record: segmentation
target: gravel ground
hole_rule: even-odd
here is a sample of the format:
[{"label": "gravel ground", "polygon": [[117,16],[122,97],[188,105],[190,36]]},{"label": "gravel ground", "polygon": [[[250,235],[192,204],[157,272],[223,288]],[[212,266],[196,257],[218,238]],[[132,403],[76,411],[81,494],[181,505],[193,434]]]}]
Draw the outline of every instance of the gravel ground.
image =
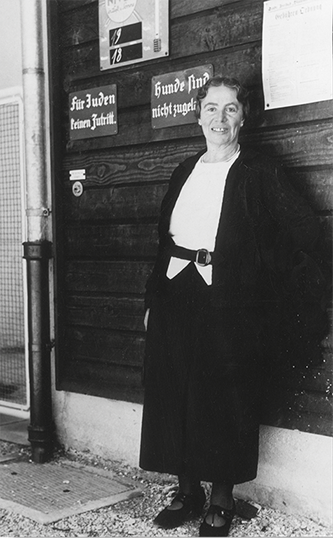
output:
[{"label": "gravel ground", "polygon": [[[72,450],[65,452],[59,451],[55,453],[54,460],[61,462],[70,460],[89,465],[94,465],[114,472],[117,476],[130,478],[139,484],[143,489],[143,495],[132,500],[120,502],[110,507],[94,510],[78,515],[72,516],[48,525],[41,525],[23,516],[18,515],[5,510],[0,510],[0,538],[43,537],[75,537],[154,536],[198,536],[199,520],[188,523],[177,529],[168,531],[158,528],[152,524],[152,520],[162,507],[169,503],[176,489],[176,479],[172,476],[147,472],[136,468],[132,468],[120,462],[103,460],[88,453],[79,453]],[[243,520],[237,515],[234,520],[229,535],[233,537],[312,537],[316,536],[327,537],[333,537],[333,530],[327,527],[308,519],[286,515],[278,511],[261,506],[256,517],[250,520]],[[4,456],[19,452],[23,456],[29,456],[29,448],[20,448],[12,443],[0,442],[0,456]],[[204,483],[207,493],[209,493],[209,485]]]}]

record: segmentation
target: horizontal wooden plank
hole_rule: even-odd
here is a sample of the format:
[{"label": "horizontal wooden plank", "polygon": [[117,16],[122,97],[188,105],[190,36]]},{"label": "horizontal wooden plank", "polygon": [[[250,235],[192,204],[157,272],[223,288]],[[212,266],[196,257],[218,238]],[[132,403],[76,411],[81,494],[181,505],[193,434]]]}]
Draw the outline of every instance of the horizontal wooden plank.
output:
[{"label": "horizontal wooden plank", "polygon": [[123,296],[119,297],[112,296],[70,295],[66,297],[66,318],[69,325],[73,326],[77,325],[82,326],[102,328],[106,328],[110,330],[144,331],[143,321],[144,313],[144,303],[143,298],[131,297]]},{"label": "horizontal wooden plank", "polygon": [[[169,0],[170,15],[171,19],[192,14],[201,11],[220,7],[223,5],[233,4],[241,2],[244,3],[251,0]],[[59,11],[65,13],[85,6],[89,4],[97,4],[99,0],[59,0]]]},{"label": "horizontal wooden plank", "polygon": [[141,368],[133,368],[101,363],[93,364],[80,358],[80,361],[66,363],[58,381],[57,386],[57,390],[64,390],[77,393],[114,399],[130,402],[143,403],[143,398],[142,375]]},{"label": "horizontal wooden plank", "polygon": [[331,210],[333,207],[333,170],[329,168],[326,168],[321,170],[305,169],[298,170],[294,168],[289,175],[290,180],[294,186],[311,204],[315,210],[320,211]]},{"label": "horizontal wooden plank", "polygon": [[332,429],[333,425],[332,418],[333,414],[332,399],[332,395],[325,395],[321,392],[305,391],[294,390],[292,389],[270,387],[269,392],[263,400],[261,414],[263,423],[285,428],[298,428],[304,431],[326,435],[332,435]]},{"label": "horizontal wooden plank", "polygon": [[[66,316],[67,322],[71,325],[79,325],[92,327],[107,328],[111,330],[128,330],[143,331],[142,318],[144,310],[143,298],[138,297],[94,295],[89,294],[79,295],[66,294]],[[284,385],[302,390],[322,391],[328,394],[332,392],[333,378],[332,380],[333,362],[332,350],[333,346],[331,330],[328,335],[324,340],[322,344],[323,348],[323,363],[319,366],[307,368],[298,371],[294,371],[292,376],[289,372],[287,379],[284,381]],[[332,312],[330,308],[330,314],[332,318]]]},{"label": "horizontal wooden plank", "polygon": [[[174,21],[171,16],[169,27],[172,59],[200,53],[209,50],[220,50],[224,48],[239,45],[251,41],[256,41],[261,38],[262,16],[262,0],[252,0],[252,2],[243,2],[241,11],[238,4],[221,5],[212,9],[198,12],[196,17],[193,11],[191,17],[181,17]],[[60,47],[77,47],[94,41],[98,45],[99,30],[98,25],[98,6],[94,4],[87,4],[69,13],[60,14]]]},{"label": "horizontal wooden plank", "polygon": [[131,294],[130,293],[140,294],[144,293],[146,281],[152,270],[153,262],[147,262],[99,261],[73,261],[66,264],[65,272],[66,292],[94,292]]},{"label": "horizontal wooden plank", "polygon": [[317,122],[321,120],[333,119],[333,100],[329,100],[323,101],[268,110],[264,110],[264,100],[262,84],[254,87],[247,87],[250,93],[249,97],[250,103],[250,112],[249,117],[246,122],[246,127],[254,129],[278,127],[297,124],[303,122],[313,121]]},{"label": "horizontal wooden plank", "polygon": [[80,257],[87,257],[96,259],[107,258],[132,258],[155,257],[157,250],[158,237],[157,228],[157,223],[153,224],[103,224],[98,225],[81,222],[78,226],[67,226],[65,237],[65,255],[71,258]]},{"label": "horizontal wooden plank", "polygon": [[252,133],[244,140],[255,145],[259,140],[266,152],[271,148],[271,153],[283,156],[284,163],[289,166],[331,166],[333,155],[333,139],[332,135],[333,121],[327,120],[320,123],[308,123],[291,126],[287,129],[274,129],[262,132],[258,131]]},{"label": "horizontal wooden plank", "polygon": [[259,128],[270,128],[296,124],[309,121],[319,122],[320,120],[333,119],[333,100],[330,100],[307,104],[287,107],[270,110],[264,110],[263,99],[261,88],[256,88],[252,90],[250,116],[248,124],[252,127]]},{"label": "horizontal wooden plank", "polygon": [[238,4],[233,4],[227,7],[223,6],[217,8],[212,12],[199,13],[197,17],[183,18],[176,21],[171,26],[172,59],[179,58],[183,58],[194,55],[201,54],[207,51],[221,51],[226,48],[239,46],[253,42],[258,42],[261,38],[262,26],[262,1],[255,0],[250,3],[243,3],[241,10]]},{"label": "horizontal wooden plank", "polygon": [[300,387],[300,392],[305,391],[315,391],[322,394],[326,396],[332,396],[332,372],[318,372],[314,372],[313,377],[309,375],[304,378]]},{"label": "horizontal wooden plank", "polygon": [[185,17],[201,11],[208,10],[216,8],[221,8],[221,6],[238,5],[238,9],[242,9],[243,6],[248,2],[254,0],[170,0],[170,8],[171,18],[181,17]]},{"label": "horizontal wooden plank", "polygon": [[89,43],[73,48],[65,49],[62,54],[62,71],[63,87],[66,93],[97,86],[117,83],[118,89],[118,104],[119,108],[144,104],[150,101],[151,81],[152,76],[183,70],[200,65],[213,64],[216,74],[221,73],[235,76],[248,86],[261,86],[260,64],[261,60],[261,45],[257,43],[245,44],[235,48],[233,47],[217,51],[203,50],[184,58],[179,50],[179,56],[167,57],[157,60],[119,69],[106,71],[101,74],[99,70],[99,50],[98,43]]},{"label": "horizontal wooden plank", "polygon": [[98,5],[98,0],[58,0],[59,6],[59,13],[64,13],[70,11],[79,9],[89,4],[94,4]]},{"label": "horizontal wooden plank", "polygon": [[[69,171],[73,169],[85,169],[87,175],[83,186],[116,186],[126,184],[169,181],[171,173],[179,163],[204,147],[204,141],[202,137],[199,141],[195,140],[194,144],[188,145],[187,141],[178,141],[172,140],[165,143],[134,146],[119,147],[98,150],[98,144],[94,152],[88,152],[68,153],[65,157],[63,163],[63,180],[68,182],[67,187],[71,188],[72,184],[69,180]],[[103,140],[99,139],[101,144]],[[80,197],[77,202],[80,203]],[[196,131],[200,134],[200,130]]]},{"label": "horizontal wooden plank", "polygon": [[303,431],[304,432],[332,437],[333,433],[332,418],[326,415],[319,415],[308,413],[298,413],[291,409],[286,411],[278,413],[267,413],[266,417],[263,417],[261,423],[267,425],[280,428]]},{"label": "horizontal wooden plank", "polygon": [[[69,174],[68,170],[72,168],[85,168],[87,178],[84,183],[84,187],[103,185],[110,185],[109,188],[85,190],[83,197],[76,197],[66,191],[63,203],[65,213],[76,219],[88,218],[103,219],[111,217],[120,218],[124,214],[124,205],[129,218],[155,216],[171,175],[177,164],[189,156],[194,154],[201,146],[189,148],[186,139],[180,143],[169,142],[163,145],[153,145],[143,149],[137,148],[124,148],[106,153],[97,152],[85,154],[68,154],[64,163],[64,178],[67,182],[68,190],[72,185],[68,180]],[[300,169],[294,168],[288,171],[290,180],[298,191],[307,198],[316,210],[325,211],[333,208],[333,173],[331,168],[317,170],[312,168]],[[151,181],[166,181],[160,185],[141,185]],[[132,183],[133,186],[120,187],[122,183]]]},{"label": "horizontal wooden plank", "polygon": [[299,414],[316,414],[319,421],[321,417],[333,417],[333,404],[331,395],[324,396],[320,393],[305,392],[294,395],[295,400],[290,400],[292,407],[294,407]]},{"label": "horizontal wooden plank", "polygon": [[112,331],[98,328],[73,326],[67,325],[67,335],[68,361],[74,360],[78,361],[80,356],[86,361],[92,363],[102,361],[104,363],[141,367],[143,362],[145,339],[143,334],[131,332]]},{"label": "horizontal wooden plank", "polygon": [[76,197],[66,192],[63,204],[65,219],[79,221],[93,219],[96,221],[110,219],[140,219],[145,218],[158,217],[162,198],[166,191],[168,182],[158,184],[123,186],[104,188],[85,189],[84,194],[80,197]]},{"label": "horizontal wooden plank", "polygon": [[332,394],[322,394],[322,392],[306,391],[299,388],[295,389],[284,387],[271,387],[268,396],[268,403],[270,408],[283,411],[292,410],[295,412],[300,413],[313,414],[325,416],[333,416],[333,409]]},{"label": "horizontal wooden plank", "polygon": [[[321,393],[323,397],[328,397],[332,396],[332,364],[330,369],[322,367],[310,367],[292,375],[290,375],[289,379],[285,380],[282,388],[295,391],[295,395],[300,396],[310,392]],[[329,364],[332,361],[328,361]]]}]

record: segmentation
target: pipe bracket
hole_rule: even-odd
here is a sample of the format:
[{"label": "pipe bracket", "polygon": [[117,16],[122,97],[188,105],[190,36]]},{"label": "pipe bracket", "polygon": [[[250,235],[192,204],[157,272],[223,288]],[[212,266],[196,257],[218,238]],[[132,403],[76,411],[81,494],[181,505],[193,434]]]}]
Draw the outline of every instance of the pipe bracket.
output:
[{"label": "pipe bracket", "polygon": [[47,207],[41,207],[43,208],[31,209],[27,209],[26,212],[27,217],[49,217],[51,214],[51,209]]},{"label": "pipe bracket", "polygon": [[47,240],[42,242],[24,242],[23,245],[24,253],[23,258],[29,260],[36,260],[49,259],[53,257],[53,244]]}]

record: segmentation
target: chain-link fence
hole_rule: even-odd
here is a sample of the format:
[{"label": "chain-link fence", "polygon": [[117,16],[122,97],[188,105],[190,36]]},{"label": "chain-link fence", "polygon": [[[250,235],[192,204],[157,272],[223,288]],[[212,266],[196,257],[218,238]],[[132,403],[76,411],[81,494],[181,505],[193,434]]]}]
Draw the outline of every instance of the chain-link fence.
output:
[{"label": "chain-link fence", "polygon": [[27,392],[25,344],[24,299],[23,280],[22,239],[22,136],[21,103],[18,97],[13,97],[13,101],[0,98],[0,403],[10,405],[23,407],[27,405]]}]

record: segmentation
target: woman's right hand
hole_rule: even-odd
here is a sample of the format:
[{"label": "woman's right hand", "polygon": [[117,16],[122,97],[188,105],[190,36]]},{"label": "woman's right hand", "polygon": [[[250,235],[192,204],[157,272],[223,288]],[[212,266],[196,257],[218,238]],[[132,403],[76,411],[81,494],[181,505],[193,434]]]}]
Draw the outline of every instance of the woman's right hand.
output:
[{"label": "woman's right hand", "polygon": [[144,323],[145,331],[147,331],[148,326],[148,322],[150,310],[150,308],[148,308],[145,313],[144,319]]}]

